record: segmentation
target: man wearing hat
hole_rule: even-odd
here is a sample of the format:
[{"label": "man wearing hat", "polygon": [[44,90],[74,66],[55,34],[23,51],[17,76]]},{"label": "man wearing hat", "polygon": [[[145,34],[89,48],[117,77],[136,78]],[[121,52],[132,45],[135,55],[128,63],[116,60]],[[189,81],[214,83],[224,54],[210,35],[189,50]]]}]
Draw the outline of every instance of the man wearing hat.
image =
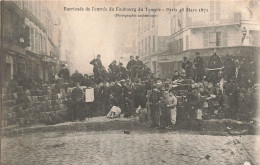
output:
[{"label": "man wearing hat", "polygon": [[193,65],[195,69],[195,80],[198,82],[202,81],[202,79],[204,75],[203,61],[202,57],[201,57],[199,52],[196,52],[196,58],[194,60]]},{"label": "man wearing hat", "polygon": [[211,81],[212,82],[215,84],[217,83],[218,79],[218,73],[220,68],[222,68],[222,62],[219,56],[217,55],[216,50],[215,48],[213,51],[213,55],[210,57],[207,68],[210,69],[211,69],[209,73],[209,78]]},{"label": "man wearing hat", "polygon": [[230,81],[232,77],[236,76],[235,75],[236,66],[235,61],[231,58],[229,54],[227,54],[226,57],[224,65],[225,67],[226,77],[227,81]]},{"label": "man wearing hat", "polygon": [[120,61],[118,68],[117,79],[118,81],[126,78],[127,76],[127,72],[125,68],[124,68],[122,63]]},{"label": "man wearing hat", "polygon": [[130,56],[130,60],[127,65],[126,68],[130,74],[131,81],[132,79],[133,81],[135,74],[134,76],[135,72],[136,62],[134,58],[134,56]]},{"label": "man wearing hat", "polygon": [[152,123],[151,127],[155,127],[159,126],[159,122],[158,118],[159,114],[159,102],[161,95],[161,93],[159,89],[158,88],[156,83],[154,83],[153,86],[153,88],[150,95],[147,97],[149,97],[150,109],[150,116]]},{"label": "man wearing hat", "polygon": [[96,59],[94,59],[89,63],[91,64],[95,67],[93,67],[94,79],[95,83],[99,84],[102,80],[103,79],[102,76],[102,72],[104,69],[104,65],[103,67],[100,57],[101,59],[101,55],[98,54]]},{"label": "man wearing hat", "polygon": [[184,57],[183,60],[182,64],[182,68],[185,70],[186,76],[187,79],[191,79],[192,77],[192,67],[193,65],[191,61],[186,58],[188,57]]},{"label": "man wearing hat", "polygon": [[144,66],[143,62],[139,60],[139,56],[136,56],[136,77],[139,78],[140,78],[141,74],[142,69],[143,71]]},{"label": "man wearing hat", "polygon": [[68,67],[67,69],[65,64],[61,64],[62,69],[59,71],[58,75],[59,77],[64,79],[64,82],[69,82],[70,77],[70,73],[68,69]]}]

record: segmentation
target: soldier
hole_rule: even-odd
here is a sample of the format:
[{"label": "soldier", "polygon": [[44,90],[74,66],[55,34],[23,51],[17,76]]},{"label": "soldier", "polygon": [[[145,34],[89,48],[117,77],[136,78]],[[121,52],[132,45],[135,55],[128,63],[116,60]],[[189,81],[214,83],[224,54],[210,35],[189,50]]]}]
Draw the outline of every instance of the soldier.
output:
[{"label": "soldier", "polygon": [[73,110],[74,112],[73,115],[74,113],[73,118],[74,120],[78,119],[82,120],[81,110],[83,101],[83,92],[81,88],[80,89],[80,85],[77,81],[75,84],[76,84],[76,88],[73,89],[71,94],[71,98],[73,102]]},{"label": "soldier", "polygon": [[130,60],[127,65],[126,68],[128,71],[130,75],[131,80],[133,80],[135,76],[135,73],[136,61],[135,61],[133,56],[130,56]]},{"label": "soldier", "polygon": [[195,69],[195,81],[199,82],[202,81],[203,75],[204,77],[204,72],[203,61],[202,57],[201,57],[199,52],[196,52],[196,58],[194,60],[193,65]]},{"label": "soldier", "polygon": [[218,79],[218,74],[221,67],[222,69],[222,62],[219,56],[217,55],[216,50],[215,48],[213,51],[213,55],[210,57],[207,68],[210,69],[209,72],[209,77],[210,81],[214,83],[215,84],[217,83]]},{"label": "soldier", "polygon": [[99,90],[99,93],[102,107],[101,105],[101,114],[102,116],[106,115],[109,111],[109,106],[108,108],[109,102],[109,86],[108,86],[106,81],[105,80],[102,84],[102,85]]},{"label": "soldier", "polygon": [[142,69],[143,71],[144,66],[143,62],[139,60],[139,56],[136,56],[136,67],[135,72],[136,70],[135,76],[138,78],[140,78],[141,74]]},{"label": "soldier", "polygon": [[152,91],[150,95],[148,96],[149,98],[150,106],[149,104],[150,108],[150,116],[152,123],[151,127],[156,127],[160,125],[158,124],[157,120],[159,113],[159,102],[161,94],[161,93],[157,87],[156,84],[153,84],[154,89],[152,89]]},{"label": "soldier", "polygon": [[160,129],[165,129],[166,127],[167,125],[168,127],[169,121],[168,119],[169,115],[167,105],[168,105],[167,98],[167,91],[166,93],[165,88],[162,88],[162,94],[160,98],[159,105],[159,112],[160,124],[159,122]]},{"label": "soldier", "polygon": [[231,58],[229,54],[228,55],[227,53],[226,58],[224,65],[226,73],[226,80],[228,81],[235,76],[235,69],[236,71],[235,61]]},{"label": "soldier", "polygon": [[82,85],[89,87],[92,85],[91,80],[88,75],[89,74],[84,74],[84,78],[83,76],[84,80],[83,78],[83,84]]},{"label": "soldier", "polygon": [[116,60],[112,60],[114,61],[108,66],[114,74],[115,73],[116,73],[118,69],[118,66],[116,64]]},{"label": "soldier", "polygon": [[181,75],[180,75],[178,71],[175,71],[173,78],[172,76],[172,81],[181,80],[183,79]]},{"label": "soldier", "polygon": [[76,82],[80,83],[80,86],[82,84],[84,79],[82,74],[77,71],[79,70],[75,70],[75,73],[72,74],[71,79],[74,85]]},{"label": "soldier", "polygon": [[64,79],[64,82],[69,82],[70,77],[70,73],[68,69],[68,67],[67,69],[65,64],[63,64],[61,65],[62,69],[59,71],[58,75],[59,77]]},{"label": "soldier", "polygon": [[100,57],[101,59],[101,55],[98,54],[96,59],[94,59],[89,63],[93,65],[94,65],[93,70],[94,76],[94,80],[96,84],[98,84],[103,80],[102,73],[104,69],[104,65],[103,67]]},{"label": "soldier", "polygon": [[118,81],[124,79],[126,79],[127,75],[127,72],[125,68],[124,68],[122,63],[120,61],[118,68],[117,79]]},{"label": "soldier", "polygon": [[191,61],[186,58],[188,57],[184,57],[183,60],[182,64],[182,68],[184,69],[186,74],[186,78],[188,79],[192,78],[192,66],[193,66]]},{"label": "soldier", "polygon": [[227,84],[226,89],[226,94],[228,97],[229,104],[230,110],[230,117],[234,118],[237,115],[239,107],[239,89],[236,83],[234,78]]},{"label": "soldier", "polygon": [[144,96],[145,89],[144,85],[140,82],[139,82],[135,85],[134,92],[134,100],[135,108],[138,108],[140,105],[143,109],[145,106],[145,101],[143,96]]}]

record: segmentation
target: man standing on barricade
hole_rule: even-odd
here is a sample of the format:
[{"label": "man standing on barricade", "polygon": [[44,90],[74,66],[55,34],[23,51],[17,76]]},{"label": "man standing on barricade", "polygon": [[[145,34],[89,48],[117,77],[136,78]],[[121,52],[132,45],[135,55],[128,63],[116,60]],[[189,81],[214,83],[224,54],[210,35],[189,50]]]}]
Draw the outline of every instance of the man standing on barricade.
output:
[{"label": "man standing on barricade", "polygon": [[193,65],[195,70],[194,74],[195,73],[194,77],[196,82],[201,82],[204,75],[204,72],[203,61],[202,57],[201,57],[199,52],[196,52],[196,58],[194,60]]},{"label": "man standing on barricade", "polygon": [[93,68],[94,77],[94,81],[97,85],[98,84],[103,80],[102,75],[103,69],[104,71],[104,65],[103,67],[100,57],[101,59],[101,55],[98,54],[96,59],[94,59],[89,63],[95,66]]},{"label": "man standing on barricade", "polygon": [[73,106],[72,106],[74,114],[73,112],[73,118],[74,120],[79,119],[81,120],[81,118],[82,120],[81,113],[83,106],[82,107],[83,103],[83,92],[81,88],[80,89],[80,85],[78,82],[75,83],[76,87],[72,90],[71,97],[71,98],[73,102]]},{"label": "man standing on barricade", "polygon": [[117,76],[118,76],[118,66],[116,64],[116,60],[114,60],[108,67],[110,71],[110,72],[109,76],[110,74],[109,78],[110,82],[113,81],[115,81]]},{"label": "man standing on barricade", "polygon": [[135,61],[133,56],[130,56],[130,60],[127,65],[126,68],[128,70],[130,77],[130,78],[133,82],[134,76],[135,78],[136,66],[136,61]]},{"label": "man standing on barricade", "polygon": [[222,67],[222,62],[219,56],[217,55],[216,50],[215,48],[213,51],[213,55],[210,57],[207,68],[208,70],[209,78],[210,82],[213,82],[214,84],[215,85],[218,81],[218,77],[219,71]]},{"label": "man standing on barricade", "polygon": [[142,73],[141,73],[143,70],[144,66],[143,62],[139,60],[139,56],[136,56],[136,73],[135,74],[136,78],[141,78]]},{"label": "man standing on barricade", "polygon": [[186,58],[188,57],[185,57],[183,58],[182,67],[185,71],[186,77],[187,79],[191,79],[192,77],[192,66],[193,66],[191,61]]}]

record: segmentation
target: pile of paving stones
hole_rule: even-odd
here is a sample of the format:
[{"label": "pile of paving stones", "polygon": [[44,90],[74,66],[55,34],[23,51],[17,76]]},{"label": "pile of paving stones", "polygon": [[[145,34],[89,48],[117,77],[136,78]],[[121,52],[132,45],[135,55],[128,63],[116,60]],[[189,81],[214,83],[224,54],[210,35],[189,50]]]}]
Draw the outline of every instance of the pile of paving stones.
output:
[{"label": "pile of paving stones", "polygon": [[64,121],[66,117],[66,106],[64,105],[65,99],[65,89],[63,83],[53,84],[49,84],[41,85],[41,87],[36,89],[25,89],[21,86],[16,86],[15,82],[7,82],[3,84],[2,93],[2,103],[3,107],[2,114],[2,126],[7,126],[16,124],[23,125],[28,125],[37,123],[52,124],[58,123]]}]

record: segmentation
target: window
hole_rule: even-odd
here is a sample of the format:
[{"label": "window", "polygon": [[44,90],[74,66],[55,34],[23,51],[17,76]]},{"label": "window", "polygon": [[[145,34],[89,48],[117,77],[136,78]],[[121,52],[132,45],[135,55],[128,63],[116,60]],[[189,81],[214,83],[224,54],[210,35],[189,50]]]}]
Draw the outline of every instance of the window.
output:
[{"label": "window", "polygon": [[148,42],[148,51],[151,52],[151,45],[150,47],[151,41],[151,37],[149,35]]},{"label": "window", "polygon": [[221,46],[222,44],[221,36],[221,32],[210,32],[209,35],[209,45],[210,47]]},{"label": "window", "polygon": [[251,45],[258,46],[260,45],[259,40],[260,35],[259,31],[249,31],[249,42]]},{"label": "window", "polygon": [[144,48],[143,44],[144,44],[142,39],[142,52],[144,52]]},{"label": "window", "polygon": [[155,52],[155,36],[153,36],[153,52]]},{"label": "window", "polygon": [[203,46],[204,48],[208,47],[208,34],[209,33],[205,32],[203,34]]},{"label": "window", "polygon": [[141,42],[139,40],[138,45],[138,51],[140,54],[141,50]]},{"label": "window", "polygon": [[145,38],[145,54],[147,51],[147,38]]},{"label": "window", "polygon": [[31,51],[32,51],[36,50],[34,48],[35,45],[34,40],[34,27],[30,27],[30,45]]},{"label": "window", "polygon": [[186,39],[186,50],[190,49],[189,48],[189,36],[187,34]]}]

